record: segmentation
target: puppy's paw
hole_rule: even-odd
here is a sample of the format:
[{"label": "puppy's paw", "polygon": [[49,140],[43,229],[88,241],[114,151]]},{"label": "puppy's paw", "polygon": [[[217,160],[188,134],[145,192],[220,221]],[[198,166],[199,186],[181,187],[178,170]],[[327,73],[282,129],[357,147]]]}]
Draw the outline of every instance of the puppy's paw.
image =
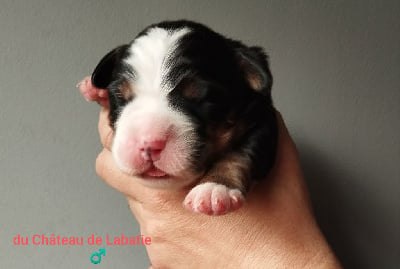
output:
[{"label": "puppy's paw", "polygon": [[184,201],[184,206],[189,209],[197,213],[201,213],[209,215],[222,215],[240,208],[243,204],[244,198],[240,190],[236,189],[231,189],[224,185],[211,182],[207,182],[196,186],[189,192]]},{"label": "puppy's paw", "polygon": [[91,82],[91,78],[92,77],[88,76],[78,83],[77,86],[79,89],[84,98],[88,101],[94,101],[98,102],[101,106],[107,106],[108,104],[108,93],[106,89],[100,89],[95,87]]}]

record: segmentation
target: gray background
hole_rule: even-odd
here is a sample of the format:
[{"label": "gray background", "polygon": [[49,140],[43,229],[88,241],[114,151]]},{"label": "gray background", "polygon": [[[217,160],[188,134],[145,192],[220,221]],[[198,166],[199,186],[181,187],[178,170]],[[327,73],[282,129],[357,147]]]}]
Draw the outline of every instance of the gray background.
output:
[{"label": "gray background", "polygon": [[[38,234],[87,237],[94,233],[98,236],[138,235],[139,230],[127,207],[124,197],[99,180],[94,171],[94,161],[100,149],[96,127],[99,107],[84,101],[74,86],[83,76],[90,73],[101,57],[110,49],[129,40],[146,25],[166,19],[186,18],[203,22],[220,32],[249,44],[263,46],[270,55],[275,82],[273,92],[276,105],[282,113],[299,149],[318,221],[334,250],[346,268],[399,268],[399,196],[399,171],[400,155],[399,140],[400,68],[399,1],[119,1],[91,1],[16,0],[1,1],[0,15],[0,268],[93,268],[88,258],[100,246],[14,246],[13,239],[16,235],[30,236]],[[149,264],[144,248],[136,246],[106,246],[107,254],[96,268],[146,268]]]}]

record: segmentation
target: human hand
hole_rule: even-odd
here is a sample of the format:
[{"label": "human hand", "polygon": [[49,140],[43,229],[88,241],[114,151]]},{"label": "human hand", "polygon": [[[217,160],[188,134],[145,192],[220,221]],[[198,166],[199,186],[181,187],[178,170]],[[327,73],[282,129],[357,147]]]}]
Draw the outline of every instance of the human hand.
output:
[{"label": "human hand", "polygon": [[274,167],[265,181],[257,185],[247,194],[244,206],[236,211],[222,216],[214,217],[194,213],[185,209],[182,203],[189,189],[171,190],[152,189],[142,185],[133,177],[122,173],[114,163],[110,150],[114,133],[108,123],[108,109],[103,107],[100,113],[99,128],[100,137],[104,148],[96,160],[96,171],[103,180],[126,196],[131,210],[139,223],[142,234],[151,237],[152,243],[146,247],[153,268],[341,268],[317,226],[311,209],[296,148],[278,112],[279,136],[276,161]]},{"label": "human hand", "polygon": [[80,91],[83,96],[88,102],[95,101],[101,105],[103,107],[109,107],[108,92],[106,89],[101,89],[97,88],[92,84],[91,80],[91,76],[87,76],[78,83],[77,83],[76,87],[79,88]]}]

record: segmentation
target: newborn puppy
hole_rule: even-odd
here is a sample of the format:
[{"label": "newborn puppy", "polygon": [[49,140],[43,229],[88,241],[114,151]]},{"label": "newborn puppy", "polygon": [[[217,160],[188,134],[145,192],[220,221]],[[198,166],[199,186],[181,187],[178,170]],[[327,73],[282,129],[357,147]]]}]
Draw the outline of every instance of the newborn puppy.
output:
[{"label": "newborn puppy", "polygon": [[193,187],[185,198],[184,205],[192,211],[212,215],[221,215],[239,208],[243,203],[245,194],[253,181],[265,178],[274,163],[277,140],[277,124],[271,97],[272,78],[266,55],[260,47],[248,47],[240,42],[226,38],[203,25],[188,21],[168,21],[152,25],[140,32],[131,43],[120,46],[111,51],[99,62],[92,75],[78,84],[83,95],[89,100],[95,100],[104,105],[109,105],[111,126],[115,132],[112,151],[115,162],[121,170],[138,178],[145,185],[158,188],[177,188],[185,186]]}]

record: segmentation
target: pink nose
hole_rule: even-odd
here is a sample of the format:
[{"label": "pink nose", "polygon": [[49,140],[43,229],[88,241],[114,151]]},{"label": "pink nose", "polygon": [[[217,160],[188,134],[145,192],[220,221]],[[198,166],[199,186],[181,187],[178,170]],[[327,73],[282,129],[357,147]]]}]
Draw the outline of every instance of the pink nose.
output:
[{"label": "pink nose", "polygon": [[160,159],[160,155],[163,149],[165,148],[166,144],[166,140],[157,140],[149,141],[143,140],[139,148],[142,158],[147,161],[156,161]]}]

